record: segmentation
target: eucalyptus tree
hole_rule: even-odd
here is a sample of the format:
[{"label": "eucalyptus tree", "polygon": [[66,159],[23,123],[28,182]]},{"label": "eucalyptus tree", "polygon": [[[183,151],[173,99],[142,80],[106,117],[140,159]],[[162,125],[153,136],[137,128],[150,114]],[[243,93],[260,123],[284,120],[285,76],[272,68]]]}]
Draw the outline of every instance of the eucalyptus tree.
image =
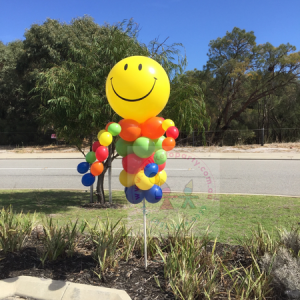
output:
[{"label": "eucalyptus tree", "polygon": [[273,94],[291,84],[294,84],[299,77],[300,67],[300,52],[296,52],[296,48],[289,44],[282,44],[276,47],[268,43],[257,45],[255,41],[256,38],[253,31],[248,32],[235,27],[231,32],[227,32],[225,36],[211,41],[208,56],[209,59],[202,74],[205,78],[207,87],[205,97],[210,107],[215,107],[216,120],[212,120],[212,129],[214,132],[211,141],[217,143],[222,137],[225,131],[231,128],[232,124],[240,119],[247,109],[252,107],[261,99]]}]

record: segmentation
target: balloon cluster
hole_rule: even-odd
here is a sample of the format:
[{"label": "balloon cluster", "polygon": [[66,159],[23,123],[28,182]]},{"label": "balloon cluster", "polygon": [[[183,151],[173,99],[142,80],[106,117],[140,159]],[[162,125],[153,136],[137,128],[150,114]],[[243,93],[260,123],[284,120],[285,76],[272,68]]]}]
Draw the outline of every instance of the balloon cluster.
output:
[{"label": "balloon cluster", "polygon": [[[124,119],[119,122],[122,128],[119,139],[116,144],[116,150],[119,155],[123,157],[122,161],[123,169],[119,176],[120,183],[125,187],[125,192],[127,200],[133,204],[139,204],[144,198],[151,203],[157,203],[162,197],[162,191],[160,187],[167,181],[167,175],[164,169],[166,165],[167,156],[166,152],[172,150],[175,146],[175,139],[178,137],[179,133],[172,120],[165,120],[159,117],[153,117],[140,124],[136,121],[129,119]],[[164,135],[166,132],[166,138]]]},{"label": "balloon cluster", "polygon": [[[108,158],[109,152],[107,147],[112,143],[113,137],[117,135],[121,132],[121,126],[116,123],[108,123],[105,130],[101,130],[98,134],[98,141],[94,142],[92,146],[92,151],[88,152],[85,157],[86,162],[79,163],[77,167],[77,171],[81,174],[85,174],[82,178],[82,184],[85,186],[91,186],[95,181],[95,176],[99,176],[103,172],[104,168],[103,162]],[[90,173],[86,173],[90,170]]]},{"label": "balloon cluster", "polygon": [[167,175],[164,169],[166,165],[167,156],[166,152],[172,150],[175,146],[175,139],[177,139],[179,132],[175,126],[173,121],[169,119],[165,120],[159,117],[153,117],[141,124],[134,120],[130,119],[123,119],[118,123],[109,122],[105,130],[101,130],[98,134],[98,141],[94,142],[92,149],[86,156],[86,161],[79,164],[77,168],[78,172],[82,174],[87,173],[90,167],[90,173],[85,174],[82,178],[82,184],[86,186],[92,185],[95,181],[95,177],[101,174],[104,168],[103,163],[107,158],[109,153],[107,148],[111,143],[114,136],[121,135],[116,144],[116,150],[119,155],[123,157],[122,160],[123,169],[119,176],[120,183],[125,187],[125,192],[127,200],[133,204],[139,204],[144,198],[151,203],[156,203],[161,199],[163,194],[160,186],[164,184],[167,179]]}]

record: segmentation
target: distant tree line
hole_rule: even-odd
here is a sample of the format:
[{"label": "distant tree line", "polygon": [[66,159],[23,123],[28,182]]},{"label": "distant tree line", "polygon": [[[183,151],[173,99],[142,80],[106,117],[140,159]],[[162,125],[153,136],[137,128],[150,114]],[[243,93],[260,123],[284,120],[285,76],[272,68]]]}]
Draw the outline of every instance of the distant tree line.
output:
[{"label": "distant tree line", "polygon": [[[0,145],[24,145],[43,144],[51,142],[50,133],[56,133],[58,137],[81,149],[83,140],[94,141],[99,130],[103,128],[108,121],[118,121],[119,117],[110,109],[105,94],[105,81],[110,70],[119,60],[132,55],[142,55],[151,57],[162,64],[169,76],[171,84],[170,100],[162,113],[163,118],[172,118],[181,131],[188,135],[195,131],[202,137],[203,143],[220,144],[226,131],[234,129],[246,130],[245,142],[253,137],[255,128],[274,129],[275,134],[274,139],[282,139],[279,128],[300,128],[300,84],[299,80],[300,54],[293,45],[285,44],[275,47],[268,43],[256,45],[254,33],[235,28],[224,36],[210,42],[207,62],[203,69],[184,72],[187,61],[181,44],[168,45],[166,40],[162,42],[154,38],[147,46],[138,40],[139,27],[131,20],[113,25],[98,25],[91,17],[75,18],[68,24],[48,18],[42,25],[34,24],[27,30],[23,41],[14,41],[4,45],[0,40]],[[212,132],[205,139],[204,131]]]}]

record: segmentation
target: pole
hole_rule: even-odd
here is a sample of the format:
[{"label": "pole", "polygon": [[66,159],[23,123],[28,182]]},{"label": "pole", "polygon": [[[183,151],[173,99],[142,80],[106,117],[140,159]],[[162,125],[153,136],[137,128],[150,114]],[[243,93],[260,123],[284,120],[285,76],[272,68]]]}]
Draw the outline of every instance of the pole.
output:
[{"label": "pole", "polygon": [[194,146],[194,130],[193,132],[193,148]]},{"label": "pole", "polygon": [[111,161],[112,149],[112,145],[110,145],[109,148],[108,165],[108,176],[109,192],[109,203],[112,204],[112,197],[111,180]]},{"label": "pole", "polygon": [[[90,203],[93,203],[93,183],[90,187]],[[92,151],[92,146],[90,146],[90,151]]]},{"label": "pole", "polygon": [[147,244],[146,227],[146,212],[145,199],[143,199],[143,211],[144,227],[144,249],[145,265],[145,270],[147,270]]},{"label": "pole", "polygon": [[262,128],[261,139],[261,146],[264,146],[264,127]]},{"label": "pole", "polygon": [[93,203],[93,185],[91,185],[90,188],[90,203]]}]

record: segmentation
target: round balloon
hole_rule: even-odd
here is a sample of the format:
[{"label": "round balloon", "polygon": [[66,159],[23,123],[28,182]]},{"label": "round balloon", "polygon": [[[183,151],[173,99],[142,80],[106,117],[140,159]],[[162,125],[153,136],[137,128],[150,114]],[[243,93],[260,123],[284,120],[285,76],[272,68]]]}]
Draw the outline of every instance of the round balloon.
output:
[{"label": "round balloon", "polygon": [[169,151],[173,149],[175,147],[175,143],[176,144],[174,139],[170,137],[167,137],[162,143],[162,147],[165,151]]},{"label": "round balloon", "polygon": [[79,163],[77,167],[77,171],[81,174],[82,174],[86,173],[89,169],[90,165],[88,162],[83,162]]},{"label": "round balloon", "polygon": [[139,137],[133,144],[133,150],[136,155],[142,158],[147,158],[151,156],[155,149],[155,145],[153,141],[151,139],[144,137]]},{"label": "round balloon", "polygon": [[137,204],[141,202],[145,197],[145,193],[144,191],[139,189],[136,185],[133,185],[133,186],[125,188],[125,194],[128,201],[133,204]]},{"label": "round balloon", "polygon": [[142,190],[148,190],[152,187],[154,183],[151,182],[149,177],[146,176],[143,170],[140,170],[136,175],[134,179],[134,181],[137,187]]},{"label": "round balloon", "polygon": [[158,165],[158,172],[162,172],[160,171],[164,170],[165,166],[166,166],[166,162],[162,163],[164,164]]},{"label": "round balloon", "polygon": [[122,163],[123,167],[126,172],[131,174],[135,174],[139,171],[143,164],[144,160],[144,159],[137,156],[133,153],[128,155],[122,159]]},{"label": "round balloon", "polygon": [[167,119],[163,121],[162,126],[165,131],[170,127],[173,126],[175,126],[174,122],[172,120],[168,119]]},{"label": "round balloon", "polygon": [[111,133],[112,136],[118,136],[116,135],[120,134],[121,130],[121,126],[117,123],[113,123],[109,125],[107,130],[110,134]]},{"label": "round balloon", "polygon": [[109,146],[112,142],[113,139],[111,134],[110,133],[106,131],[106,132],[101,133],[99,137],[99,141],[101,145],[105,146]]},{"label": "round balloon", "polygon": [[150,181],[154,184],[158,185],[159,186],[163,185],[166,181],[167,179],[167,175],[165,171],[165,170],[160,171],[162,172],[156,173],[158,174],[154,177],[149,179],[151,180]]},{"label": "round balloon", "polygon": [[166,162],[167,158],[167,155],[165,150],[161,149],[161,150],[156,151],[154,155],[154,162],[159,165],[160,165]]},{"label": "round balloon", "polygon": [[101,146],[101,145],[99,141],[95,141],[92,146],[92,151],[96,153],[96,150],[99,149],[97,148]]},{"label": "round balloon", "polygon": [[86,173],[88,174],[83,175],[82,180],[82,184],[85,186],[91,186],[95,181],[95,176],[94,176],[90,173]]},{"label": "round balloon", "polygon": [[95,152],[91,151],[87,153],[85,158],[88,163],[91,163],[95,162],[96,159]]},{"label": "round balloon", "polygon": [[115,122],[110,122],[105,126],[105,130],[108,131],[108,129],[109,125],[114,123]]},{"label": "round balloon", "polygon": [[107,77],[106,86],[106,94],[110,105],[117,114],[126,119],[133,119],[140,123],[144,122],[148,119],[157,115],[163,110],[168,100],[170,92],[170,85],[168,76],[160,64],[151,58],[143,56],[132,56],[124,59],[117,63],[112,69]]},{"label": "round balloon", "polygon": [[98,176],[103,172],[104,168],[103,163],[102,163],[98,161],[94,162],[91,166],[90,170],[92,175],[97,176]]},{"label": "round balloon", "polygon": [[109,154],[108,148],[104,146],[100,146],[97,150],[95,154],[98,161],[101,162],[105,161],[107,158]]},{"label": "round balloon", "polygon": [[97,135],[98,141],[100,139],[100,135],[105,132],[108,132],[105,130],[100,130]]},{"label": "round balloon", "polygon": [[137,138],[141,136],[141,129],[140,125],[137,121],[130,119],[124,119],[120,121],[119,124],[121,127],[120,137],[125,140],[131,142],[135,141]]},{"label": "round balloon", "polygon": [[163,128],[162,127],[163,120],[161,118],[157,117],[152,117],[144,122],[142,125],[142,135],[151,139],[157,139],[163,135],[164,135],[165,132]]},{"label": "round balloon", "polygon": [[124,170],[123,169],[120,173],[119,178],[120,183],[124,186],[126,187],[130,187],[130,186],[134,185],[134,180],[135,174],[132,174],[128,173]]},{"label": "round balloon", "polygon": [[158,165],[154,163],[150,163],[145,166],[144,171],[145,175],[150,178],[155,176],[158,172]]},{"label": "round balloon", "polygon": [[179,130],[176,128],[178,127],[172,126],[168,128],[166,132],[166,136],[174,139],[177,139],[179,135]]},{"label": "round balloon", "polygon": [[164,141],[165,137],[166,136],[163,136],[159,137],[160,138],[154,140],[155,146],[155,151],[162,149],[162,142]]},{"label": "round balloon", "polygon": [[124,157],[129,154],[133,153],[133,147],[132,149],[133,143],[134,142],[128,142],[124,140],[121,138],[120,137],[116,143],[116,150],[119,155],[123,157]]},{"label": "round balloon", "polygon": [[155,185],[153,185],[153,187],[145,192],[145,197],[148,202],[153,204],[159,202],[161,199],[163,194],[162,190],[159,186]]}]

